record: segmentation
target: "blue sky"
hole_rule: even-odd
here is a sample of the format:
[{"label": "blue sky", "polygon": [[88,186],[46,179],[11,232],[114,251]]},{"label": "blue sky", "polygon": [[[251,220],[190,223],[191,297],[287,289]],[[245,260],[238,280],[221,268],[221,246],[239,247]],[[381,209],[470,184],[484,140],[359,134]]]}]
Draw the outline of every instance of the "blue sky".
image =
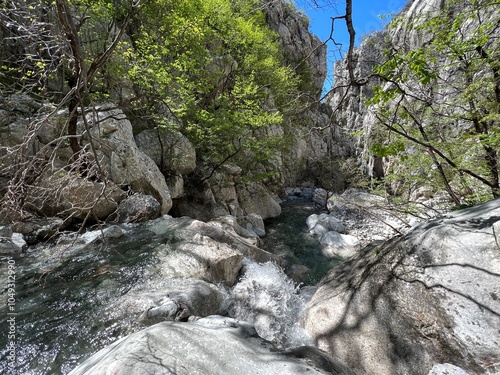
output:
[{"label": "blue sky", "polygon": [[[353,0],[353,22],[356,33],[356,45],[360,44],[362,36],[384,28],[390,19],[390,15],[398,12],[403,8],[408,0],[391,0],[387,1],[377,0]],[[307,14],[310,20],[310,24],[309,29],[323,41],[327,40],[330,34],[331,28],[331,17],[333,17],[345,14],[345,0],[296,0],[295,5]],[[328,90],[332,84],[333,79],[332,74],[333,62],[337,60],[341,57],[341,53],[333,43],[329,41],[328,46],[328,63],[329,74],[325,83],[325,89]],[[345,53],[348,46],[349,37],[343,20],[339,20],[335,22],[334,39],[338,42],[342,43],[344,47],[342,53]]]}]

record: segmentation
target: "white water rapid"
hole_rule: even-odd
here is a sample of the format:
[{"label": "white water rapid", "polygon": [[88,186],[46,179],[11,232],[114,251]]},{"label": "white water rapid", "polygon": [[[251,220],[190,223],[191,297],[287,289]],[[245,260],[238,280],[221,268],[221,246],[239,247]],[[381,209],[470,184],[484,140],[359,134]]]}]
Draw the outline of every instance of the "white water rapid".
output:
[{"label": "white water rapid", "polygon": [[246,260],[244,264],[243,275],[240,280],[232,289],[230,294],[231,304],[229,312],[231,316],[253,324],[259,336],[273,343],[281,349],[286,349],[306,345],[313,345],[313,341],[305,331],[300,328],[299,319],[306,306],[308,297],[299,293],[299,289],[288,276],[286,276],[282,269],[270,262],[261,264]]}]

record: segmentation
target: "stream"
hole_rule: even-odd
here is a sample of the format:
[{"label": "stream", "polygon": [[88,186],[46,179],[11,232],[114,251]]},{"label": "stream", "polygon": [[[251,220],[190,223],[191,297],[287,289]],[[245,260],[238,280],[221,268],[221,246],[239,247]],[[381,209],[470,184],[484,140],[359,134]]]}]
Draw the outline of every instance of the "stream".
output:
[{"label": "stream", "polygon": [[[93,353],[133,331],[135,317],[128,313],[122,302],[130,291],[161,290],[168,282],[160,278],[163,254],[171,250],[179,240],[175,232],[167,231],[159,236],[146,228],[138,227],[125,238],[92,242],[91,250],[76,238],[62,247],[44,244],[29,247],[25,254],[15,260],[15,312],[0,316],[0,373],[29,375],[66,374]],[[312,344],[311,338],[298,326],[298,320],[314,289],[303,285],[314,285],[337,262],[326,258],[321,254],[318,242],[307,234],[306,217],[318,211],[311,202],[298,199],[283,201],[281,217],[266,222],[264,249],[284,257],[288,264],[303,265],[310,270],[299,285],[286,276],[282,269],[272,263],[259,264],[245,259],[239,280],[232,288],[224,287],[228,315],[252,323],[261,337],[272,342],[280,349]],[[17,372],[8,367],[8,334],[13,321],[15,325]],[[9,261],[6,257],[0,257],[0,283],[7,285],[7,272]],[[9,303],[7,288],[3,286],[0,298],[3,312]]]},{"label": "stream", "polygon": [[266,220],[265,224],[266,228],[266,235],[263,239],[264,243],[263,248],[268,251],[280,255],[291,265],[302,265],[307,267],[310,271],[300,281],[307,285],[316,285],[326,273],[333,267],[339,263],[339,259],[335,258],[329,258],[323,255],[321,251],[321,246],[317,238],[309,235],[306,220],[310,215],[319,213],[319,210],[312,200],[300,198],[293,196],[289,196],[284,198],[281,204],[282,209],[282,213],[279,217]]}]

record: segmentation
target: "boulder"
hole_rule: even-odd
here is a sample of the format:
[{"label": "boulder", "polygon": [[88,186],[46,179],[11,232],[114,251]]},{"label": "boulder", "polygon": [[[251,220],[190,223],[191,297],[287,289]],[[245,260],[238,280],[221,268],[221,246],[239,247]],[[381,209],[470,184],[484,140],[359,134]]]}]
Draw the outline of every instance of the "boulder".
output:
[{"label": "boulder", "polygon": [[148,300],[147,304],[142,302],[140,308],[148,306],[139,319],[144,323],[152,324],[166,320],[185,321],[191,317],[204,317],[221,313],[223,309],[224,296],[215,286],[204,281],[198,280],[175,279],[168,281],[172,284],[169,288],[163,287],[160,293],[142,293],[134,297],[129,295],[135,302],[140,301]]},{"label": "boulder", "polygon": [[132,287],[128,292],[112,300],[106,308],[107,313],[115,319],[120,319],[121,323],[127,327],[129,332],[164,321],[186,321],[195,317],[205,317],[210,315],[226,313],[225,301],[223,289],[215,285],[199,279],[186,279],[182,278],[166,279],[158,279],[153,276],[145,282],[140,282]]},{"label": "boulder", "polygon": [[143,222],[154,219],[160,216],[161,207],[159,202],[153,196],[138,194],[134,194],[121,201],[117,208],[116,212],[112,216],[111,221],[121,223]]},{"label": "boulder", "polygon": [[233,285],[236,281],[244,255],[226,244],[218,242],[197,232],[190,241],[184,241],[173,246],[173,250],[166,253],[162,262],[162,273],[165,278],[172,278],[181,277],[202,279],[214,283],[223,283],[229,285]]},{"label": "boulder", "polygon": [[340,233],[345,233],[345,228],[341,221],[334,216],[323,213],[321,214],[313,214],[309,216],[306,220],[309,230],[309,234],[320,236],[329,231],[334,231]]},{"label": "boulder", "polygon": [[219,223],[225,231],[238,236],[245,240],[245,242],[255,246],[259,245],[259,239],[257,235],[253,230],[244,228],[240,225],[235,217],[231,215],[226,215],[215,219],[211,221],[211,224]]},{"label": "boulder", "polygon": [[112,182],[104,183],[85,179],[74,173],[61,174],[53,175],[42,178],[37,186],[31,189],[26,201],[25,207],[46,216],[59,216],[65,218],[75,218],[81,220],[88,218],[93,219],[102,220],[108,217],[117,207],[119,202],[124,199],[126,195],[124,191]]},{"label": "boulder", "polygon": [[270,218],[279,216],[281,213],[281,207],[276,198],[275,198],[263,188],[255,184],[249,184],[243,188],[238,189],[238,199],[241,207],[246,214],[254,213],[262,217],[263,220]]},{"label": "boulder", "polygon": [[148,374],[205,375],[213,374],[222,375],[247,375],[264,374],[268,375],[339,374],[350,374],[349,370],[344,368],[326,354],[314,348],[285,352],[275,351],[271,344],[259,338],[252,326],[246,323],[222,316],[212,316],[192,322],[187,323],[173,322],[162,322],[121,339],[96,353],[70,372],[70,375],[99,374],[119,374],[123,375]]},{"label": "boulder", "polygon": [[156,129],[148,129],[141,132],[135,136],[136,143],[139,149],[152,159],[162,172],[175,171],[182,175],[188,174],[194,171],[196,167],[196,152],[193,146],[185,136],[178,132],[169,129],[161,128]]},{"label": "boulder", "polygon": [[258,235],[260,237],[262,237],[266,235],[265,226],[263,219],[261,216],[255,213],[251,213],[248,215],[244,216],[240,218],[238,218],[241,225],[247,229],[248,230],[252,231]]},{"label": "boulder", "polygon": [[329,257],[333,257],[348,258],[355,255],[361,247],[359,241],[356,237],[349,235],[341,234],[333,231],[329,231],[320,236],[319,240],[322,246],[322,252],[325,256]]},{"label": "boulder", "polygon": [[220,243],[224,246],[228,246],[244,256],[253,259],[258,262],[267,262],[271,261],[279,265],[282,260],[277,256],[247,242],[245,238],[241,237],[233,232],[227,231],[221,223],[217,221],[207,223],[187,217],[175,218],[166,215],[162,217],[144,224],[145,228],[161,236],[167,233],[175,233],[176,242],[183,241],[189,243],[193,243],[195,239],[208,239]]},{"label": "boulder", "polygon": [[139,149],[135,142],[131,124],[122,111],[111,106],[103,106],[97,109],[97,123],[93,125],[93,114],[87,115],[87,120],[92,127],[91,131],[97,153],[103,157],[107,164],[111,180],[122,186],[129,186],[134,192],[138,192],[155,197],[161,203],[161,213],[166,214],[172,206],[172,202],[169,190],[163,175],[153,160]]},{"label": "boulder", "polygon": [[302,324],[315,340],[319,348],[325,350],[359,374],[393,374],[426,375],[438,364],[447,363],[470,373],[498,374],[500,367],[500,265],[498,238],[500,227],[500,199],[475,207],[451,213],[419,225],[402,237],[396,237],[384,243],[366,247],[355,257],[335,268],[322,280],[305,313]]},{"label": "boulder", "polygon": [[22,252],[27,249],[27,244],[23,237],[21,233],[11,233],[10,235],[0,236],[0,255],[7,255],[11,256],[14,255],[18,255]]}]

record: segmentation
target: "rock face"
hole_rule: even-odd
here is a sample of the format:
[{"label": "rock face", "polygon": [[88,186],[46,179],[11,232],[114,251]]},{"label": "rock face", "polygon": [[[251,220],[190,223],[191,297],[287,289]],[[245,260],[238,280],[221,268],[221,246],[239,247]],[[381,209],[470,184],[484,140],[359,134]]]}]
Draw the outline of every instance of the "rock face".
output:
[{"label": "rock face", "polygon": [[[214,172],[199,170],[203,168],[211,169],[213,165],[201,166],[201,160],[210,160],[210,155],[197,155],[193,146],[184,135],[165,129],[144,129],[150,125],[138,120],[132,125],[121,110],[108,105],[98,105],[91,115],[88,111],[86,118],[91,130],[86,129],[81,119],[78,126],[79,141],[85,152],[90,151],[89,143],[91,138],[97,152],[87,152],[87,160],[98,158],[110,179],[121,189],[152,196],[160,202],[162,215],[169,212],[175,199],[174,213],[179,216],[188,215],[205,221],[223,215],[233,215],[239,219],[255,213],[264,219],[280,215],[280,208],[275,198],[285,184],[296,185],[297,180],[309,179],[314,182],[320,172],[323,161],[342,156],[351,152],[340,131],[326,127],[330,121],[327,107],[318,104],[326,74],[326,48],[319,39],[309,32],[307,17],[285,1],[280,0],[267,3],[263,10],[269,27],[278,34],[287,64],[296,65],[301,81],[301,91],[311,97],[310,103],[304,100],[299,114],[293,113],[283,123],[293,123],[296,130],[289,150],[275,153],[265,165],[252,166],[255,170],[243,171],[237,166],[225,165]],[[66,138],[68,113],[32,99],[25,95],[15,95],[7,98],[0,98],[0,147],[18,145],[34,126],[30,118],[36,117],[40,126],[33,128],[32,150],[44,150],[51,155],[42,155],[59,169],[67,167],[73,156]],[[100,212],[91,214],[100,220],[115,209],[120,200],[113,198],[111,204],[104,199],[99,205],[108,205]],[[279,136],[285,133],[281,126],[275,126],[259,136]],[[5,192],[8,182],[2,175],[0,179],[0,196]],[[183,128],[177,119],[166,118],[173,128]],[[261,181],[249,181],[249,175],[267,176]],[[89,210],[76,213],[71,212],[72,217],[84,218]],[[312,128],[325,128],[325,131],[311,131]],[[73,202],[65,202],[64,209]],[[93,186],[82,183],[83,188]],[[79,207],[81,201],[72,206]]]},{"label": "rock face", "polygon": [[[363,130],[363,134],[352,141],[351,145],[356,151],[357,157],[360,161],[365,172],[371,176],[378,177],[375,166],[376,160],[369,154],[369,138],[375,119],[366,107],[365,101],[373,96],[373,88],[381,82],[376,79],[372,79],[365,85],[347,88],[349,80],[346,60],[340,60],[334,64],[334,71],[335,83],[338,87],[327,97],[326,101],[336,114],[335,117],[335,125],[343,129],[350,131],[356,131]],[[385,46],[386,31],[382,31],[372,35],[368,38],[355,50],[354,57],[354,66],[355,76],[358,78],[366,77],[372,73],[372,69],[377,65],[383,62],[383,57],[382,52]]]},{"label": "rock face", "polygon": [[[472,15],[459,26],[455,25],[460,31],[456,33],[462,35],[464,43],[475,40],[475,32],[489,22],[496,24],[497,8],[488,8],[487,3],[481,3],[478,9],[463,11],[464,7],[475,3],[454,2],[450,3],[441,0],[409,0],[398,16],[396,22],[392,22],[385,30],[368,35],[360,46],[354,50],[352,63],[354,76],[363,84],[359,86],[350,85],[346,59],[337,61],[334,66],[334,79],[336,88],[325,100],[335,113],[335,125],[352,132],[359,132],[354,141],[355,152],[365,174],[374,179],[380,178],[387,174],[390,169],[394,168],[399,156],[376,157],[371,149],[372,144],[379,141],[375,129],[378,121],[374,113],[375,106],[365,104],[373,97],[375,85],[388,89],[391,83],[380,79],[372,69],[388,60],[383,50],[396,54],[404,54],[426,47],[433,40],[435,33],[428,27],[419,27],[427,20],[445,11],[451,19],[460,20],[462,16]],[[450,55],[443,52],[441,57],[436,53],[437,59],[442,60],[435,64],[436,74],[441,77],[432,86],[432,105],[438,107],[442,105],[448,109],[442,113],[458,115],[463,109],[458,105],[448,107],[449,98],[461,96],[466,89],[462,84],[461,69],[454,70],[453,66],[457,66],[458,61],[446,61]],[[405,86],[406,100],[415,93],[418,98],[418,81],[402,78],[400,87]],[[469,126],[459,121],[455,125],[453,138],[462,130],[466,132]],[[497,39],[498,35],[492,35],[490,41],[483,41],[485,46]],[[424,120],[424,127],[432,124],[432,119]],[[484,74],[489,75],[489,68],[485,63]],[[396,109],[396,99],[390,102]],[[445,7],[449,3],[451,10]],[[419,102],[411,98],[410,102]],[[487,88],[481,95],[488,92]],[[411,153],[407,146],[406,152]]]},{"label": "rock face", "polygon": [[135,138],[138,148],[152,159],[160,168],[164,172],[174,171],[182,175],[191,173],[196,167],[196,152],[193,146],[185,136],[179,133],[175,133],[166,129],[147,129],[138,134]]},{"label": "rock face", "polygon": [[153,160],[138,149],[133,136],[132,125],[121,110],[109,108],[105,106],[97,109],[98,123],[94,125],[91,132],[98,152],[104,157],[109,170],[111,180],[122,186],[127,185],[131,187],[133,191],[138,192],[155,197],[161,203],[161,213],[166,214],[172,206],[172,202],[169,190],[164,177]]},{"label": "rock face", "polygon": [[[373,156],[370,150],[374,126],[376,119],[365,102],[372,98],[374,88],[384,82],[373,76],[364,84],[360,86],[349,86],[350,79],[346,59],[337,61],[334,65],[334,78],[336,89],[326,98],[326,102],[335,112],[335,124],[344,129],[355,132],[362,131],[360,135],[356,137],[351,144],[354,148],[363,170],[369,176],[375,178],[384,176],[390,161]],[[393,29],[380,31],[369,35],[354,52],[353,57],[354,76],[364,82],[373,72],[374,67],[385,62],[384,51],[387,47],[399,51],[406,51],[419,48],[426,42],[421,37],[415,26],[422,21],[425,14],[433,15],[440,11],[443,2],[439,0],[410,0],[399,14],[406,20]]]},{"label": "rock face", "polygon": [[243,221],[243,217],[253,214],[257,215],[264,219],[279,216],[281,211],[277,196],[261,182],[242,183],[243,176],[241,168],[234,166],[226,166],[219,172],[215,172],[211,178],[201,181],[196,177],[192,177],[184,190],[185,195],[175,200],[172,214],[178,216],[188,216],[205,221],[221,216],[232,215]]},{"label": "rock face", "polygon": [[251,325],[229,318],[212,316],[189,323],[163,322],[126,337],[101,350],[71,372],[70,375],[99,374],[117,373],[125,375],[151,374],[206,375],[212,374],[223,375],[247,375],[264,374],[268,375],[297,374],[349,374],[350,372],[321,352],[313,348],[295,352],[276,352],[271,345],[258,337]]},{"label": "rock face", "polygon": [[160,216],[161,207],[158,201],[154,197],[146,195],[137,194],[128,197],[120,202],[113,217],[110,218],[112,222],[127,223],[138,222],[142,222],[154,219]]},{"label": "rock face", "polygon": [[[268,3],[265,10],[269,27],[278,33],[285,57],[289,64],[297,66],[297,71],[301,74],[302,88],[316,102],[306,108],[293,120],[296,133],[290,151],[282,156],[284,165],[281,171],[288,186],[294,186],[299,181],[318,183],[325,171],[325,165],[333,159],[350,156],[354,151],[350,139],[341,132],[339,128],[332,125],[330,108],[326,105],[318,104],[321,98],[323,86],[327,73],[326,45],[308,30],[309,21],[303,13],[297,12],[290,3],[282,1],[274,1]],[[337,166],[333,166],[329,173],[336,173]]]},{"label": "rock face", "polygon": [[297,12],[289,3],[282,1],[273,1],[268,4],[265,10],[269,27],[280,35],[280,41],[287,59],[299,63],[303,63],[309,71],[311,87],[316,90],[313,95],[320,95],[323,84],[327,74],[326,57],[326,46],[315,36],[309,32],[308,27],[309,20],[305,14]]},{"label": "rock face", "polygon": [[439,370],[445,363],[460,368],[469,373],[497,374],[500,369],[500,258],[498,235],[500,228],[500,199],[476,207],[452,213],[417,226],[403,237],[397,237],[381,245],[367,247],[357,256],[331,271],[321,282],[309,305],[302,324],[316,341],[319,348],[325,350],[359,374],[397,374],[424,375],[430,373],[447,373]]}]

